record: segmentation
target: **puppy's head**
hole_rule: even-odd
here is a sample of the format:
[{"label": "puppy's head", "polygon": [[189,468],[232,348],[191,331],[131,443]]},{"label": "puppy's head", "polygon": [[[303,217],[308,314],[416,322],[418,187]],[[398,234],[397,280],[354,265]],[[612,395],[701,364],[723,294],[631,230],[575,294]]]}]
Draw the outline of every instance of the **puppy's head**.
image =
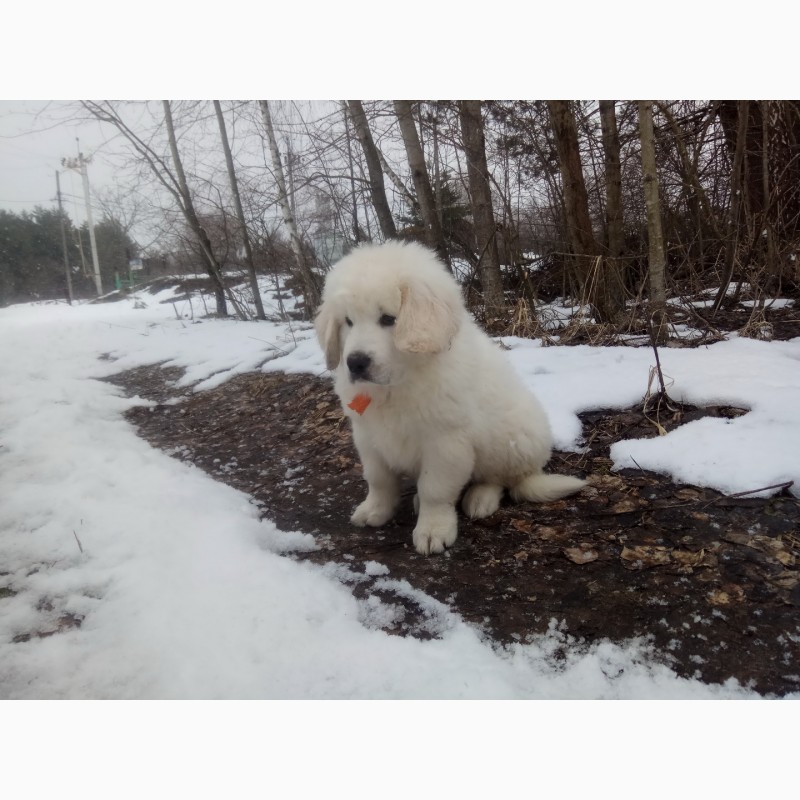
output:
[{"label": "puppy's head", "polygon": [[321,308],[316,320],[316,329],[329,369],[336,369],[343,361],[352,380],[384,384],[398,383],[405,369],[412,368],[414,357],[436,355],[447,350],[458,330],[465,312],[458,285],[431,251],[419,245],[391,242],[378,246],[369,245],[358,248],[339,262],[327,279]]}]

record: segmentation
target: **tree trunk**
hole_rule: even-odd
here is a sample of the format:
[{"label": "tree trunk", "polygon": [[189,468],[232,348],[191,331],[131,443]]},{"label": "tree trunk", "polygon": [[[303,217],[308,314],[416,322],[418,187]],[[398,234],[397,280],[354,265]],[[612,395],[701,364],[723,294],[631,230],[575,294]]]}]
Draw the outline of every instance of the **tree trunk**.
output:
[{"label": "tree trunk", "polygon": [[[547,102],[557,146],[562,180],[567,226],[573,252],[577,255],[597,256],[599,248],[593,234],[588,202],[588,196],[585,184],[579,148],[577,127],[568,101],[554,100]],[[583,259],[588,265],[589,259]],[[583,272],[587,271],[585,266]]]},{"label": "tree trunk", "polygon": [[380,150],[376,149],[377,156],[384,174],[388,177],[397,190],[403,197],[408,204],[410,209],[416,214],[419,210],[419,203],[417,199],[394,171],[388,163]]},{"label": "tree trunk", "polygon": [[591,305],[600,319],[606,318],[606,277],[603,271],[600,247],[593,234],[587,194],[580,154],[577,125],[568,101],[554,100],[547,103],[558,154],[562,183],[565,215],[571,252],[574,256],[574,272],[583,301]]},{"label": "tree trunk", "polygon": [[213,102],[219,126],[222,144],[226,162],[236,212],[244,247],[250,282],[257,318],[261,320],[266,320],[265,314],[259,289],[251,245],[248,231],[241,202],[240,195],[225,124],[219,100],[214,100]]},{"label": "tree trunk", "polygon": [[652,101],[638,101],[641,153],[649,248],[649,305],[655,343],[662,344],[666,342],[668,333],[666,316],[665,255],[659,194],[659,186],[656,166],[654,133],[652,111]]},{"label": "tree trunk", "polygon": [[349,100],[348,105],[358,138],[365,156],[370,185],[370,196],[384,239],[396,238],[397,232],[386,195],[382,169],[376,146],[372,137],[361,100]]},{"label": "tree trunk", "polygon": [[321,297],[319,287],[315,278],[303,255],[300,237],[288,198],[281,160],[273,127],[268,101],[259,101],[269,144],[278,191],[278,198],[282,211],[285,223],[289,231],[292,250],[294,254],[299,275],[303,284],[307,311],[310,319],[314,314],[320,303]]},{"label": "tree trunk", "polygon": [[742,197],[744,190],[744,167],[749,115],[748,111],[749,101],[738,101],[739,108],[737,116],[737,130],[735,136],[735,146],[730,180],[731,188],[731,195],[729,229],[725,247],[725,261],[723,278],[712,308],[712,315],[716,315],[727,294],[728,288],[732,280],[735,267],[735,259],[740,230],[740,221],[743,204]]},{"label": "tree trunk", "polygon": [[401,132],[423,221],[428,245],[435,250],[449,268],[449,256],[436,211],[434,197],[426,164],[413,116],[411,101],[393,101]]},{"label": "tree trunk", "polygon": [[497,316],[505,307],[499,260],[495,224],[485,148],[485,138],[481,110],[481,101],[476,100],[459,101],[459,113],[466,160],[478,257],[478,264],[486,309],[488,317]]},{"label": "tree trunk", "polygon": [[605,169],[606,209],[607,236],[609,257],[606,263],[606,301],[603,316],[612,317],[624,309],[624,270],[623,263],[620,259],[624,249],[624,225],[621,188],[622,184],[619,135],[617,126],[615,100],[600,100],[599,104]]},{"label": "tree trunk", "polygon": [[784,277],[798,281],[797,263],[794,259],[794,251],[800,232],[800,100],[738,101],[724,100],[717,104],[718,113],[726,138],[731,158],[735,159],[739,129],[745,129],[744,159],[742,169],[740,214],[750,234],[753,260],[774,266],[773,276],[779,283]]},{"label": "tree trunk", "polygon": [[193,203],[181,159],[178,152],[173,120],[169,100],[162,101],[165,118],[170,149],[185,216],[193,232],[197,237],[207,262],[207,270],[214,286],[217,315],[222,316],[227,316],[227,307],[225,295],[225,287],[220,266],[215,256],[209,239],[197,216]]},{"label": "tree trunk", "polygon": [[349,126],[349,113],[347,104],[343,100],[341,103],[344,117],[345,129],[345,138],[348,157],[349,174],[352,214],[352,226],[354,243],[358,244],[369,239],[362,231],[358,219],[358,205],[356,197],[355,178],[355,168],[351,144],[352,139]]},{"label": "tree trunk", "polygon": [[608,249],[611,257],[616,258],[622,254],[624,246],[623,214],[622,207],[620,147],[614,100],[599,100],[599,106],[605,166],[606,210]]}]

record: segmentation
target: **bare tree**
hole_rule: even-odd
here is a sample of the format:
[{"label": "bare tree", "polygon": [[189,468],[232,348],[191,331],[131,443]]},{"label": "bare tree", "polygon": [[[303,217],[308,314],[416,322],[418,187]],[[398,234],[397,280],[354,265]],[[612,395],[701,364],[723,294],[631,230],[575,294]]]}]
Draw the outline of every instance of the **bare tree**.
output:
[{"label": "bare tree", "polygon": [[224,153],[240,232],[245,252],[245,256],[254,303],[258,319],[262,320],[266,319],[259,288],[248,230],[244,215],[235,171],[224,119],[219,101],[214,99],[213,103],[219,126],[221,139]]},{"label": "bare tree", "polygon": [[414,120],[411,101],[396,100],[394,106],[401,132],[425,229],[427,242],[449,267],[449,257],[438,215],[436,211],[434,196],[419,137]]},{"label": "bare tree", "polygon": [[169,101],[161,101],[163,109],[173,167],[169,166],[166,160],[148,143],[131,129],[110,102],[83,101],[82,105],[93,117],[116,127],[150,169],[152,173],[174,200],[199,245],[214,290],[217,315],[227,316],[226,292],[240,317],[245,318],[242,310],[226,288],[222,275],[222,271],[206,233],[198,218],[181,160],[178,152],[173,120]]},{"label": "bare tree", "polygon": [[467,100],[459,102],[459,113],[470,188],[472,211],[478,255],[478,263],[487,315],[494,316],[503,311],[505,304],[501,277],[494,216],[485,147],[485,139],[480,100]]},{"label": "bare tree", "polygon": [[577,126],[569,101],[554,100],[547,103],[558,156],[561,175],[565,217],[570,245],[574,258],[574,273],[577,278],[576,293],[580,292],[584,300],[593,306],[596,313],[602,318],[606,312],[605,297],[605,283],[599,246],[593,234],[588,198],[580,154]]},{"label": "bare tree", "polygon": [[619,137],[616,118],[616,102],[612,100],[600,100],[599,105],[605,164],[606,208],[607,233],[609,254],[614,258],[621,256],[624,246],[623,211],[622,206],[622,184]]},{"label": "bare tree", "polygon": [[377,148],[372,137],[365,112],[361,100],[349,100],[347,103],[354,126],[366,160],[370,186],[370,198],[376,213],[381,230],[385,239],[395,238],[397,234],[395,225],[386,196],[383,174]]},{"label": "bare tree", "polygon": [[666,263],[659,193],[659,185],[656,162],[654,131],[652,111],[653,101],[638,101],[642,167],[646,212],[649,250],[648,260],[649,288],[649,307],[654,339],[658,344],[662,344],[667,340],[666,295],[665,267]]},{"label": "bare tree", "polygon": [[307,312],[312,318],[321,300],[321,294],[317,281],[304,256],[300,237],[288,197],[281,159],[275,135],[268,100],[259,101],[272,159],[274,174],[278,189],[278,200],[282,210],[284,221],[289,232],[292,251],[295,257],[297,271],[303,285]]},{"label": "bare tree", "polygon": [[624,308],[624,289],[623,266],[620,259],[624,248],[624,225],[622,199],[622,184],[619,136],[616,118],[616,103],[612,100],[600,100],[599,105],[605,168],[605,188],[607,237],[609,258],[605,262],[605,284],[603,317],[612,318]]},{"label": "bare tree", "polygon": [[712,313],[716,314],[725,298],[734,273],[736,253],[740,228],[740,219],[743,206],[742,199],[744,184],[745,151],[747,140],[747,132],[749,116],[749,100],[738,101],[738,105],[736,141],[731,172],[731,194],[729,235],[726,241],[724,275],[712,308]]},{"label": "bare tree", "polygon": [[547,103],[559,158],[567,226],[573,251],[576,255],[593,256],[597,255],[599,249],[593,233],[586,188],[580,155],[577,128],[569,101],[554,100]]},{"label": "bare tree", "polygon": [[184,214],[193,232],[197,237],[207,261],[208,271],[214,285],[218,315],[227,315],[227,309],[225,301],[225,286],[222,277],[222,271],[205,230],[199,221],[178,150],[172,114],[169,100],[162,101],[169,144],[171,154]]}]

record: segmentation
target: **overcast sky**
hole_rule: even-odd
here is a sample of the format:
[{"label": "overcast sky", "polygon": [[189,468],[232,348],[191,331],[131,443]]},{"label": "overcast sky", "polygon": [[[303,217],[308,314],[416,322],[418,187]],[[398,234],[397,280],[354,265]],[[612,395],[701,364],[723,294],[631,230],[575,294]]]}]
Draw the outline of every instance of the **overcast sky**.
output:
[{"label": "overcast sky", "polygon": [[[104,189],[113,185],[116,170],[111,157],[115,148],[112,131],[96,122],[75,122],[72,104],[64,102],[0,101],[0,208],[18,212],[32,210],[35,206],[56,207],[55,170],[62,171],[61,186],[65,209],[74,222],[81,224],[85,218],[82,183],[79,173],[61,167],[61,158],[77,156],[79,138],[81,151],[93,160],[88,168],[92,191]],[[95,217],[99,214],[99,207],[93,202]]]}]

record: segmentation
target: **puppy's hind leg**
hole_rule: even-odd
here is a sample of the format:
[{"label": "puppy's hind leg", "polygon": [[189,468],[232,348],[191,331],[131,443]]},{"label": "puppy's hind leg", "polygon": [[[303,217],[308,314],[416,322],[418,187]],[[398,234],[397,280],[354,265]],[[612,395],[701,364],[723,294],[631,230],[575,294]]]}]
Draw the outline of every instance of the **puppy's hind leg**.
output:
[{"label": "puppy's hind leg", "polygon": [[462,501],[462,507],[467,516],[473,519],[481,519],[492,515],[498,510],[503,492],[503,486],[486,483],[476,483],[469,488]]}]

